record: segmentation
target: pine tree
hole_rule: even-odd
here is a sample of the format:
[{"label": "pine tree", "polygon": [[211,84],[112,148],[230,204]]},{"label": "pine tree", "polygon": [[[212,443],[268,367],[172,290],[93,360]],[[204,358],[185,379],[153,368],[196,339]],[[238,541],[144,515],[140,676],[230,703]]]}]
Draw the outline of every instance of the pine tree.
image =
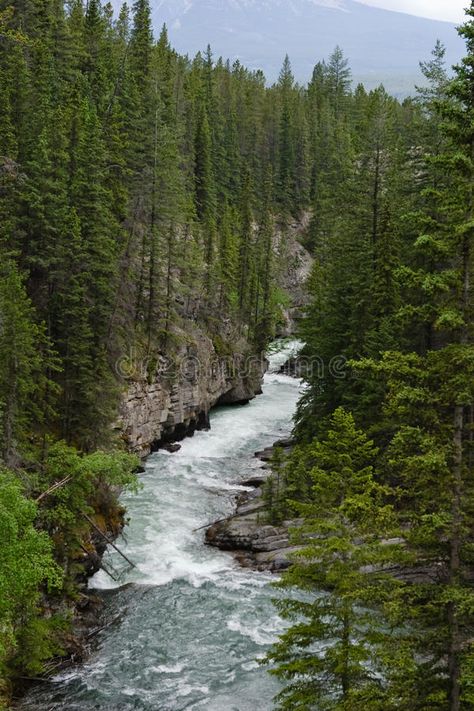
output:
[{"label": "pine tree", "polygon": [[339,121],[351,84],[351,72],[348,61],[344,56],[343,52],[339,46],[337,46],[329,59],[327,67],[327,78],[330,100],[334,110],[335,119]]},{"label": "pine tree", "polygon": [[[89,100],[78,98],[73,129],[74,142],[71,146],[71,194],[75,213],[69,216],[69,228],[74,236],[77,252],[71,252],[68,245],[65,249],[64,258],[75,260],[80,256],[77,266],[69,266],[74,286],[71,296],[72,309],[80,308],[79,322],[83,325],[81,349],[84,355],[83,360],[69,350],[62,354],[73,363],[73,376],[68,364],[66,370],[74,383],[71,393],[64,387],[64,436],[70,441],[79,442],[86,448],[93,447],[100,437],[105,436],[114,400],[115,389],[107,357],[108,326],[112,315],[114,291],[116,287],[117,249],[116,236],[119,229],[110,208],[110,194],[105,186],[106,164],[105,149],[101,134],[99,118],[96,109]],[[98,397],[99,386],[102,394]]]},{"label": "pine tree", "polygon": [[196,196],[196,211],[201,223],[205,247],[206,263],[206,286],[210,294],[213,282],[216,252],[216,200],[214,180],[212,139],[207,111],[203,102],[199,113],[195,144],[195,174]]},{"label": "pine tree", "polygon": [[257,238],[257,284],[255,310],[255,341],[259,350],[263,352],[267,346],[267,342],[273,334],[274,306],[272,302],[272,288],[275,278],[276,264],[274,238],[275,229],[271,203],[272,181],[272,172],[269,168],[265,180],[261,218]]},{"label": "pine tree", "polygon": [[244,174],[241,194],[240,219],[241,230],[239,252],[239,284],[238,288],[239,298],[239,312],[242,323],[250,323],[252,315],[252,308],[255,292],[254,229],[252,203],[252,189],[250,171],[247,169]]},{"label": "pine tree", "polygon": [[238,277],[239,237],[236,225],[238,222],[238,214],[226,202],[221,219],[218,226],[218,230],[220,237],[219,255],[220,273],[220,306],[230,313],[234,312],[238,298]]},{"label": "pine tree", "polygon": [[287,509],[285,498],[286,492],[284,469],[284,452],[282,448],[276,447],[273,452],[271,463],[271,475],[265,483],[263,490],[263,496],[266,506],[266,514],[271,525],[280,525],[284,520]]}]

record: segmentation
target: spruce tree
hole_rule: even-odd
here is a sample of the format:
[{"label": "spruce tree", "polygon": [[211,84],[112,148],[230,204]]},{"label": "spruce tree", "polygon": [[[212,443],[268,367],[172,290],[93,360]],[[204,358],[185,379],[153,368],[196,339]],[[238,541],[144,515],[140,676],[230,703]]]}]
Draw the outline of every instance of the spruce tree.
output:
[{"label": "spruce tree", "polygon": [[7,259],[1,266],[0,293],[0,424],[1,459],[9,467],[21,461],[21,452],[25,450],[26,439],[36,429],[39,435],[41,423],[47,415],[47,407],[42,398],[47,387],[46,382],[48,370],[54,363],[43,325],[38,323],[32,304],[26,293],[24,281],[12,259]]},{"label": "spruce tree", "polygon": [[289,57],[286,55],[279,77],[278,87],[281,99],[279,131],[279,147],[278,196],[281,207],[284,212],[291,212],[293,193],[295,161],[294,154],[293,112],[294,78]]},{"label": "spruce tree", "polygon": [[[471,452],[470,434],[473,391],[472,303],[470,285],[472,274],[472,190],[473,178],[472,85],[473,24],[471,19],[460,31],[467,38],[468,56],[456,70],[456,76],[447,93],[443,82],[439,85],[438,106],[445,121],[443,149],[436,155],[435,172],[441,163],[449,178],[430,190],[429,212],[424,224],[428,232],[418,237],[415,245],[420,266],[412,283],[417,284],[425,296],[412,301],[411,311],[414,321],[426,319],[431,331],[430,347],[420,354],[395,352],[386,355],[380,364],[365,363],[362,368],[385,374],[389,386],[387,415],[398,426],[387,453],[393,477],[402,482],[403,502],[401,516],[410,547],[416,551],[415,559],[424,561],[432,570],[433,583],[415,585],[401,596],[405,603],[400,607],[400,623],[408,619],[415,628],[408,654],[414,672],[406,681],[405,698],[418,698],[420,703],[435,708],[459,709],[469,704],[472,679],[470,631],[473,623],[471,612],[473,600],[468,571],[472,562],[468,530],[471,526]],[[474,18],[474,7],[467,15]]]}]

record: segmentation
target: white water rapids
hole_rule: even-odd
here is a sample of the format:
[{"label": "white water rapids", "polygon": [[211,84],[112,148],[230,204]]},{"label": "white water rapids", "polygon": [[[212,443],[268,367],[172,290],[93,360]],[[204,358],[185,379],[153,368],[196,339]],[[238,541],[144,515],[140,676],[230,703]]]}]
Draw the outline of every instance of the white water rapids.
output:
[{"label": "white water rapids", "polygon": [[270,600],[276,592],[269,586],[273,576],[241,569],[231,555],[204,545],[204,530],[195,530],[233,512],[235,495],[243,490],[238,481],[245,481],[260,464],[253,453],[290,434],[295,408],[301,392],[300,381],[275,373],[288,357],[299,348],[299,342],[287,342],[270,357],[271,367],[265,378],[263,394],[246,406],[216,409],[211,415],[211,429],[184,441],[178,454],[160,452],[149,457],[142,479],[143,488],[139,493],[122,496],[131,521],[118,545],[137,566],[129,570],[116,552],[109,550],[104,563],[122,573],[118,584],[101,571],[90,583],[105,597],[108,619],[115,621],[100,633],[96,650],[86,664],[34,689],[21,705],[22,709],[84,711],[127,711],[133,709],[148,711],[270,711],[278,684],[256,660],[262,657],[283,627]]}]

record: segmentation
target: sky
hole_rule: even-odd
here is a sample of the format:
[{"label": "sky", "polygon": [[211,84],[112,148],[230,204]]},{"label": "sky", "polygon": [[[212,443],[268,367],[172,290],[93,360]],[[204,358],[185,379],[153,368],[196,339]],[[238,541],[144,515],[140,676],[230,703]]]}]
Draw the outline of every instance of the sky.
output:
[{"label": "sky", "polygon": [[464,15],[464,8],[470,5],[470,0],[358,0],[365,4],[391,10],[399,11],[421,16],[458,23],[462,22]]}]

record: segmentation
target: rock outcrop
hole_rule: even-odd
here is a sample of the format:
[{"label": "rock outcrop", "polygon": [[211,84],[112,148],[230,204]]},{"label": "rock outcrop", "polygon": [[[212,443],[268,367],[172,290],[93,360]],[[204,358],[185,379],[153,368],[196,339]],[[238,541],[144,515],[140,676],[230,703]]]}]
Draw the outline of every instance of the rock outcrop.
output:
[{"label": "rock outcrop", "polygon": [[263,488],[271,473],[269,464],[276,446],[288,453],[293,445],[292,440],[282,440],[266,450],[255,454],[265,465],[250,479],[241,484],[255,489],[239,496],[235,515],[214,524],[206,532],[206,543],[222,550],[234,552],[241,565],[263,571],[280,572],[290,566],[291,553],[298,549],[290,544],[290,528],[298,526],[300,522],[293,520],[285,521],[279,526],[270,525],[263,496]]},{"label": "rock outcrop", "polygon": [[206,542],[210,545],[226,551],[234,552],[241,565],[263,571],[279,572],[289,567],[290,563],[290,553],[297,549],[290,545],[289,534],[289,528],[296,525],[296,521],[288,521],[279,526],[273,526],[266,523],[265,505],[262,499],[262,488],[257,488],[253,493],[244,495],[240,500],[235,516],[229,518],[210,527],[206,533]]},{"label": "rock outcrop", "polygon": [[281,367],[279,371],[280,374],[299,379],[303,379],[310,375],[311,367],[310,359],[300,354],[290,357]]},{"label": "rock outcrop", "polygon": [[288,295],[290,300],[289,305],[283,310],[283,321],[278,328],[277,337],[288,337],[294,335],[297,331],[298,323],[302,318],[305,308],[309,302],[309,295],[306,288],[306,284],[311,272],[314,260],[310,253],[306,250],[301,241],[308,229],[312,213],[304,212],[298,221],[278,228],[276,236],[280,257],[284,267],[279,280],[280,286]]},{"label": "rock outcrop", "polygon": [[172,358],[160,361],[150,375],[150,364],[124,363],[135,376],[128,379],[117,425],[128,448],[143,457],[171,442],[179,441],[199,430],[209,428],[209,412],[215,405],[244,404],[261,393],[262,380],[267,364],[266,360],[251,353],[245,340],[238,341],[230,348],[224,349],[220,338],[216,343],[195,325],[182,336],[183,345],[176,349]]}]

